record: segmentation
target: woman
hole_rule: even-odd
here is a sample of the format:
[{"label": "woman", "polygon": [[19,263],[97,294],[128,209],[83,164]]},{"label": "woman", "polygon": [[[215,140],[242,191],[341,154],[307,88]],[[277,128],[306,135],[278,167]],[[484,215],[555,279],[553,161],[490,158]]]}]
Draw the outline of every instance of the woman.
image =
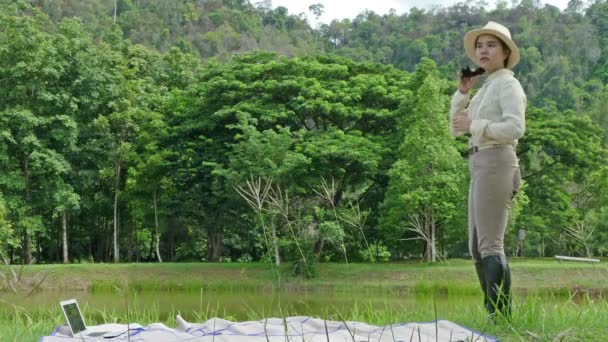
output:
[{"label": "woman", "polygon": [[515,152],[516,141],[523,136],[525,129],[525,119],[526,97],[520,83],[515,79],[511,70],[520,60],[519,50],[506,27],[494,22],[489,22],[485,27],[467,32],[464,38],[464,44],[468,57],[486,71],[487,80],[470,101],[470,93],[479,76],[466,77],[461,74],[459,86],[452,99],[451,112],[451,130],[453,135],[470,134],[469,165],[471,180],[469,192],[469,246],[484,295],[485,307],[493,318],[497,312],[509,319],[511,311],[510,288],[511,282],[509,268],[504,250],[504,237],[512,198],[519,189],[521,180],[518,162]]}]

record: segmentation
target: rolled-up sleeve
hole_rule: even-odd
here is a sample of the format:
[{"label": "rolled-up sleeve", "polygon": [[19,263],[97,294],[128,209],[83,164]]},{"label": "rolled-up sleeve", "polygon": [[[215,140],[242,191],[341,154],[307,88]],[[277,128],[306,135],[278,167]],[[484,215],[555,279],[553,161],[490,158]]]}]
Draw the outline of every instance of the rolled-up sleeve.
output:
[{"label": "rolled-up sleeve", "polygon": [[451,103],[450,116],[450,133],[454,136],[458,136],[462,135],[468,132],[462,131],[457,131],[453,126],[452,122],[452,118],[457,115],[461,115],[468,116],[468,111],[467,107],[469,103],[470,99],[470,93],[462,94],[458,89],[454,95],[453,95]]},{"label": "rolled-up sleeve", "polygon": [[506,83],[500,88],[498,96],[499,106],[502,114],[500,121],[494,122],[487,120],[473,120],[471,127],[471,131],[473,138],[481,138],[481,136],[506,144],[523,137],[525,130],[525,120],[526,98],[524,91],[520,84],[517,80],[513,79]]}]

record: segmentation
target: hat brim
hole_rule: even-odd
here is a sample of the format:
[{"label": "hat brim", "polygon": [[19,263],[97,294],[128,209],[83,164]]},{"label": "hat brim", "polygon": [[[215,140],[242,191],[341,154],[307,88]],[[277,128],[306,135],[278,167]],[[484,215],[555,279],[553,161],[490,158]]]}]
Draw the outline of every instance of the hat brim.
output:
[{"label": "hat brim", "polygon": [[475,46],[477,38],[482,35],[487,34],[495,36],[502,40],[509,48],[511,52],[509,56],[507,65],[504,67],[511,69],[520,62],[520,53],[519,49],[512,39],[508,37],[502,33],[496,30],[484,28],[480,28],[467,32],[464,37],[464,42],[465,50],[467,55],[475,64],[479,65],[475,52]]}]

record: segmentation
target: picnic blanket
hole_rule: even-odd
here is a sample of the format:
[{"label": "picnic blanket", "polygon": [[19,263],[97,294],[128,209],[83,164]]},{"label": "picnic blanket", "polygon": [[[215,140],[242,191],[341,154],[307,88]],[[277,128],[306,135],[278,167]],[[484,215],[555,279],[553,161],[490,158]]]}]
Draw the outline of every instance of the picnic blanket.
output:
[{"label": "picnic blanket", "polygon": [[202,323],[189,323],[178,315],[175,328],[171,328],[159,322],[145,326],[137,324],[107,324],[88,327],[88,332],[103,331],[124,332],[120,335],[112,338],[94,337],[72,337],[68,326],[58,326],[50,336],[41,337],[39,342],[76,342],[105,341],[175,342],[179,341],[200,342],[242,342],[246,341],[275,342],[336,342],[340,341],[351,342],[394,342],[398,341],[429,342],[441,341],[450,342],[462,341],[497,342],[497,339],[446,320],[439,320],[422,323],[400,323],[383,326],[376,326],[361,322],[330,321],[317,318],[303,316],[284,318],[270,318],[257,321],[233,322],[218,318],[214,318]]}]

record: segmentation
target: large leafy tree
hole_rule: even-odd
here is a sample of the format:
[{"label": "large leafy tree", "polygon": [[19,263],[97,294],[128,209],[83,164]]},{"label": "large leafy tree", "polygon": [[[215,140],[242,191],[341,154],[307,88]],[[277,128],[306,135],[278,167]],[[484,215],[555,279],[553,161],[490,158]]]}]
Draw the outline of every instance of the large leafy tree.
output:
[{"label": "large leafy tree", "polygon": [[[527,131],[518,148],[524,180],[527,184],[527,194],[529,198],[529,205],[524,208],[520,219],[521,228],[528,229],[531,238],[540,248],[541,255],[559,250],[560,233],[580,220],[589,206],[582,203],[582,192],[595,191],[583,184],[596,184],[598,172],[606,162],[601,140],[601,130],[589,117],[576,115],[573,111],[558,112],[553,105],[541,109],[532,107],[527,110]],[[590,196],[594,198],[600,198],[597,193]],[[596,205],[604,205],[596,202]]]},{"label": "large leafy tree", "polygon": [[[213,244],[223,233],[221,216],[230,211],[238,212],[243,210],[243,203],[233,189],[251,176],[269,179],[295,195],[319,205],[318,195],[312,190],[324,180],[334,180],[335,189],[329,199],[335,208],[351,202],[365,202],[366,195],[385,184],[385,175],[395,150],[398,114],[395,110],[403,100],[408,77],[394,68],[368,63],[354,63],[343,58],[328,57],[290,59],[267,53],[258,53],[235,58],[224,65],[211,65],[203,78],[204,83],[196,92],[196,101],[175,125],[181,139],[176,147],[181,154],[178,173],[180,181],[182,203],[195,203],[199,224],[206,226],[211,259],[219,257]],[[375,198],[365,205],[374,209],[379,199]]]}]

